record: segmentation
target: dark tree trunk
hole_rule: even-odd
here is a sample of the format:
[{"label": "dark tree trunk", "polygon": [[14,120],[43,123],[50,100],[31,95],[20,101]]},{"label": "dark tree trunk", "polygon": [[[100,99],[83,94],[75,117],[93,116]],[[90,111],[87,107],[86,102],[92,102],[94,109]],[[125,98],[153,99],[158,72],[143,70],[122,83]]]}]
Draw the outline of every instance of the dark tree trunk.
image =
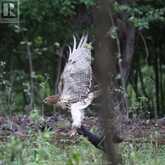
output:
[{"label": "dark tree trunk", "polygon": [[[135,29],[132,24],[128,22],[128,14],[123,12],[122,12],[115,16],[115,26],[119,27],[118,28],[118,40],[117,38],[118,44],[118,61],[119,73],[121,80],[121,87],[123,95],[121,100],[123,101],[122,106],[122,111],[128,119],[128,105],[127,90],[127,86],[129,78],[131,71],[134,54],[135,33]],[[127,0],[119,0],[118,2],[121,4],[126,4],[131,3]]]},{"label": "dark tree trunk", "polygon": [[[118,28],[119,32],[119,36],[120,48],[120,52],[118,53],[122,53],[118,56],[120,56],[121,65],[119,67],[121,75],[121,77],[123,81],[123,85],[124,89],[127,85],[129,76],[130,75],[133,58],[134,53],[135,35],[135,29],[133,25],[128,21],[128,14],[124,12],[120,12],[122,13],[117,13],[119,14],[115,16],[115,24]],[[116,1],[120,4],[124,4],[135,3],[129,0],[118,0]]]},{"label": "dark tree trunk", "polygon": [[[117,72],[116,68],[117,60],[116,61],[117,48],[116,41],[111,38],[112,19],[111,21],[112,16],[111,9],[112,5],[112,1],[106,0],[99,1],[99,0],[97,2],[97,4],[95,10],[94,17],[96,29],[96,50],[95,48],[96,54],[97,79],[99,83],[100,81],[102,92],[102,97],[101,104],[102,102],[101,107],[100,120],[103,127],[105,136],[104,145],[105,152],[107,156],[108,160],[108,164],[111,164],[116,165],[120,163],[119,156],[117,152],[116,147],[113,141],[113,137],[115,136],[116,128],[115,129],[116,123],[115,111],[116,105],[116,100],[114,100],[114,93],[116,85],[114,80]],[[109,94],[109,88],[111,92]]]},{"label": "dark tree trunk", "polygon": [[[165,104],[164,99],[165,101],[164,93],[163,78],[163,73],[164,75],[163,71],[162,66],[163,68],[163,64],[162,60],[163,62],[163,58],[162,58],[164,54],[164,51],[163,54],[160,50],[160,65],[159,69],[160,75],[160,93],[161,107],[161,111],[163,114],[162,110],[164,109],[165,111]],[[161,50],[163,50],[163,46],[161,44],[160,49]]]},{"label": "dark tree trunk", "polygon": [[158,52],[159,54],[158,47],[155,52],[155,61],[154,65],[155,69],[155,84],[156,98],[156,103],[155,116],[156,120],[158,118],[158,114],[160,111],[160,106],[159,91],[159,57]]},{"label": "dark tree trunk", "polygon": [[119,40],[120,38],[121,55],[121,61],[122,59],[121,66],[121,78],[122,78],[124,82],[123,86],[126,88],[131,70],[133,58],[134,52],[135,33],[135,29],[134,28],[131,24],[127,23],[126,22],[124,26],[120,28],[120,32],[123,34],[121,34]]}]

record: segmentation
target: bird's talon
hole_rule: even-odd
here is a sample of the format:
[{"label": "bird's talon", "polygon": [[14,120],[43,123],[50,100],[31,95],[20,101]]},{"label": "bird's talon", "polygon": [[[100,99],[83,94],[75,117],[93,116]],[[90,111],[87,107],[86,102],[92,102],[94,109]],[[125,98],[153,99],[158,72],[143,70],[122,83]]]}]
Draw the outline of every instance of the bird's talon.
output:
[{"label": "bird's talon", "polygon": [[78,129],[74,128],[69,132],[69,136],[72,137],[76,136],[77,134],[77,130]]}]

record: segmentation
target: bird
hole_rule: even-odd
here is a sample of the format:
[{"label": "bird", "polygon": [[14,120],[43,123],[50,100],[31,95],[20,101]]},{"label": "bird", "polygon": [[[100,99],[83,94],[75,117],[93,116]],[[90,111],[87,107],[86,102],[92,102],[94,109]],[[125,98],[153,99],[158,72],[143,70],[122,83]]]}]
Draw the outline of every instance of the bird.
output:
[{"label": "bird", "polygon": [[92,65],[91,67],[92,61],[92,57],[91,53],[92,47],[91,43],[88,42],[88,35],[82,35],[82,36],[80,40],[78,44],[75,36],[73,36],[73,48],[69,47],[69,54],[68,59],[65,65],[58,84],[58,94],[51,96],[46,97],[43,101],[47,104],[52,105],[60,106],[62,109],[66,109],[70,110],[72,119],[72,128],[75,129],[81,128],[82,122],[84,118],[84,110],[91,104],[95,97],[94,94],[91,89],[92,89]]}]

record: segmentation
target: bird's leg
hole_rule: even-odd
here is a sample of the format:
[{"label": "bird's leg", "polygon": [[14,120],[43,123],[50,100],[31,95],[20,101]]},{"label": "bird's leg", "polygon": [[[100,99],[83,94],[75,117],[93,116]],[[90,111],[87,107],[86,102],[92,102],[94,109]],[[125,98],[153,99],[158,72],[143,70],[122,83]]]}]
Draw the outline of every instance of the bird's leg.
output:
[{"label": "bird's leg", "polygon": [[80,128],[81,127],[81,123],[84,118],[84,115],[83,110],[79,109],[77,109],[71,108],[71,114],[73,122],[72,123],[72,127],[75,128]]},{"label": "bird's leg", "polygon": [[77,106],[80,104],[78,103],[74,103],[76,104],[72,104],[71,107],[71,114],[73,122],[72,123],[72,129],[70,135],[72,136],[76,135],[77,131],[77,129],[81,127],[82,119],[83,121],[84,115],[83,110],[79,108],[81,107]]},{"label": "bird's leg", "polygon": [[77,129],[78,128],[72,128],[69,132],[69,136],[72,137],[76,136],[78,134]]}]

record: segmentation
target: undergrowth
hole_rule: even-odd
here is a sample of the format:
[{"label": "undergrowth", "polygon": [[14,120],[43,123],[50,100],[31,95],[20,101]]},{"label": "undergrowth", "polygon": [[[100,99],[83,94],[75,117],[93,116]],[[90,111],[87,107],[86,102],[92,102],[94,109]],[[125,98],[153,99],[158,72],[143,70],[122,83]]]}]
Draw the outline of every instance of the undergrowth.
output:
[{"label": "undergrowth", "polygon": [[[57,143],[55,134],[52,131],[46,130],[43,132],[33,132],[29,131],[28,137],[9,136],[5,141],[0,141],[0,164],[7,165],[100,165],[104,165],[104,161],[102,159],[102,152],[89,143],[84,137],[80,137],[76,143],[65,144],[65,143],[61,145]],[[165,152],[165,147],[156,146],[152,144],[134,144],[131,143],[127,144],[121,144],[120,149],[122,153],[123,165],[163,165],[165,161],[165,157],[164,150]]]}]

